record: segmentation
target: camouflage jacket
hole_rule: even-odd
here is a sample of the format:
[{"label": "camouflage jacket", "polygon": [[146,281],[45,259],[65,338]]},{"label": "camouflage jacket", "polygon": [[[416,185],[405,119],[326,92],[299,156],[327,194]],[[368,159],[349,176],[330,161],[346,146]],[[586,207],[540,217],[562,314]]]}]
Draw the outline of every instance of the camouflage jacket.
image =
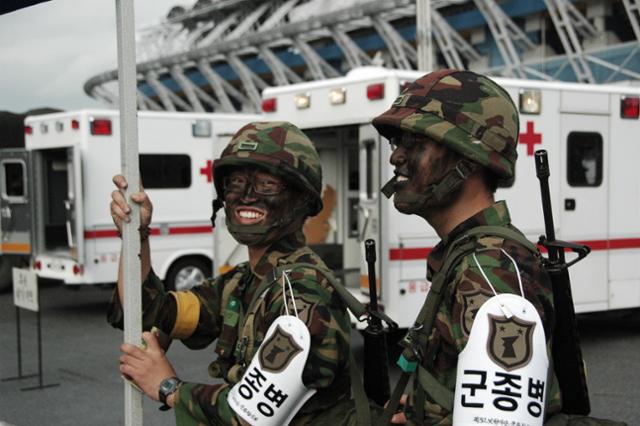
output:
[{"label": "camouflage jacket", "polygon": [[[248,339],[240,345],[236,345],[241,333],[238,318],[248,314],[249,304],[260,283],[276,267],[283,264],[308,263],[326,267],[320,258],[307,247],[300,243],[299,235],[294,234],[273,244],[262,257],[252,272],[247,262],[214,279],[210,279],[188,291],[164,293],[162,282],[152,272],[143,285],[143,324],[146,331],[155,325],[174,339],[179,339],[190,348],[204,348],[218,338],[215,350],[219,357],[208,367],[211,376],[224,379],[224,383],[214,384],[183,383],[178,390],[175,411],[177,424],[239,424],[239,420],[227,403],[227,395],[231,386],[242,377],[242,364],[247,365],[259,347],[267,330],[274,319],[284,313],[282,286],[275,284],[269,287],[261,302],[256,303],[255,316],[247,315]],[[289,274],[300,318],[307,324],[311,337],[311,350],[303,372],[302,382],[309,388],[317,389],[316,393],[301,409],[292,424],[306,424],[350,394],[349,364],[350,322],[345,305],[323,275],[312,269],[299,269]],[[115,294],[108,312],[109,321],[115,326],[121,325],[122,311]],[[244,355],[237,351],[240,346]]]},{"label": "camouflage jacket", "polygon": [[[465,348],[474,318],[481,305],[494,294],[478,270],[471,253],[462,259],[452,272],[430,336],[422,360],[434,360],[430,365],[423,364],[437,380],[453,392],[455,387],[458,354]],[[525,296],[536,308],[542,320],[547,344],[547,351],[551,365],[551,340],[554,322],[553,297],[550,279],[541,266],[538,258],[518,243],[497,237],[481,237],[476,240],[476,257],[498,293],[520,293],[517,276],[513,264],[499,249],[504,249],[518,264],[521,274]],[[510,216],[505,202],[501,201],[473,216],[460,224],[443,239],[429,255],[427,277],[430,281],[441,269],[445,260],[444,256],[450,243],[477,226],[502,226],[517,230],[510,222]],[[424,425],[452,425],[452,414],[426,396],[424,410],[425,416]],[[560,392],[555,374],[551,371],[547,388],[546,415],[558,412],[560,408]],[[415,380],[411,404],[420,403],[414,400],[417,389],[417,380]]]}]

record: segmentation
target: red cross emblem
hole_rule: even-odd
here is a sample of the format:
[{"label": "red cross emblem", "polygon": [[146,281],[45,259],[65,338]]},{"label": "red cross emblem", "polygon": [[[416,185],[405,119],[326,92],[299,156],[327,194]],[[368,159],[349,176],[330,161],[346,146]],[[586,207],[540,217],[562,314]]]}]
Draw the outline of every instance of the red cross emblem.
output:
[{"label": "red cross emblem", "polygon": [[213,178],[212,173],[213,175],[213,166],[212,168],[213,163],[212,160],[207,160],[206,165],[205,167],[201,168],[200,169],[200,174],[203,175],[207,177],[207,183],[208,183],[212,182]]},{"label": "red cross emblem", "polygon": [[519,143],[527,145],[527,155],[532,156],[534,152],[535,145],[542,143],[542,134],[534,132],[534,121],[527,121],[527,128],[526,133],[519,133]]}]

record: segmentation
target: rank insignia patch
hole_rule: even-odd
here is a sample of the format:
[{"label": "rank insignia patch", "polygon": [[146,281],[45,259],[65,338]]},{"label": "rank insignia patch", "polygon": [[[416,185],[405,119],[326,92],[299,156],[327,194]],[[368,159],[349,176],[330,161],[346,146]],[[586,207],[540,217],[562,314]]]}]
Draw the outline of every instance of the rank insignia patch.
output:
[{"label": "rank insignia patch", "polygon": [[460,293],[462,296],[462,308],[459,321],[462,330],[466,337],[470,335],[472,325],[477,313],[482,305],[494,295],[484,289],[476,289],[469,291]]},{"label": "rank insignia patch", "polygon": [[532,352],[533,348],[532,343],[533,331],[535,327],[535,322],[526,321],[514,316],[508,319],[502,316],[496,316],[489,314],[490,329],[487,344],[487,348],[488,354],[492,361],[509,371],[522,367],[528,364],[532,357]]},{"label": "rank insignia patch", "polygon": [[272,336],[262,344],[259,356],[259,361],[262,369],[273,373],[277,373],[283,371],[295,356],[303,350],[295,341],[292,336],[281,329],[279,324]]},{"label": "rank insignia patch", "polygon": [[[312,317],[312,316],[318,302],[307,301],[304,297],[297,296],[295,299],[295,305],[299,319],[303,322],[309,327]],[[290,315],[294,315],[293,302],[291,298],[287,298],[287,308]]]}]

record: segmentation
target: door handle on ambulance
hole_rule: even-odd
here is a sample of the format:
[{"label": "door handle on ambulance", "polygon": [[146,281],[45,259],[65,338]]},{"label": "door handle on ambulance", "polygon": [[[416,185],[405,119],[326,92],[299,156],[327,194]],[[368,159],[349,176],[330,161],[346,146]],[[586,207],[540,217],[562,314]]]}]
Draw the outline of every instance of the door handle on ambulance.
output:
[{"label": "door handle on ambulance", "polygon": [[365,233],[369,224],[370,218],[370,210],[358,204],[357,208],[362,214],[364,218],[364,222],[363,227],[361,231],[358,236],[357,241],[360,242],[364,241],[365,237]]},{"label": "door handle on ambulance", "polygon": [[65,213],[66,219],[66,227],[68,243],[68,247],[71,248],[74,246],[73,241],[73,236],[71,223],[72,217],[72,200],[64,200]]}]

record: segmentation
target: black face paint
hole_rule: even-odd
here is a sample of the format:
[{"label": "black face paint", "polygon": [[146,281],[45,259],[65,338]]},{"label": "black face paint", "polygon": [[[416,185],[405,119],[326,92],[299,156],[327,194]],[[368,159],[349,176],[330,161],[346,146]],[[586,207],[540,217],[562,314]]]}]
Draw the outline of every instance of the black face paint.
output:
[{"label": "black face paint", "polygon": [[399,212],[406,214],[417,214],[423,216],[426,210],[445,206],[449,204],[455,199],[456,193],[449,194],[441,200],[431,197],[425,199],[425,195],[433,185],[439,183],[450,169],[456,165],[457,155],[451,151],[435,142],[425,138],[405,133],[398,141],[390,160],[395,167],[396,178],[392,188],[395,190],[394,205]]},{"label": "black face paint", "polygon": [[[286,188],[276,195],[266,195],[256,194],[250,185],[244,192],[225,191],[225,211],[229,231],[239,243],[251,246],[266,246],[301,227],[304,215],[300,214],[300,209],[295,209],[300,205],[301,194],[296,188]],[[259,172],[272,178],[279,179],[267,173]],[[238,171],[248,172],[245,168]]]}]

